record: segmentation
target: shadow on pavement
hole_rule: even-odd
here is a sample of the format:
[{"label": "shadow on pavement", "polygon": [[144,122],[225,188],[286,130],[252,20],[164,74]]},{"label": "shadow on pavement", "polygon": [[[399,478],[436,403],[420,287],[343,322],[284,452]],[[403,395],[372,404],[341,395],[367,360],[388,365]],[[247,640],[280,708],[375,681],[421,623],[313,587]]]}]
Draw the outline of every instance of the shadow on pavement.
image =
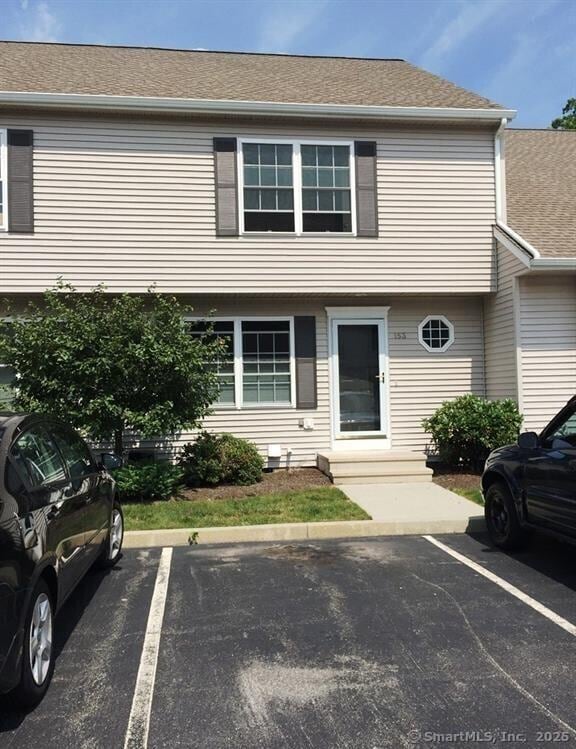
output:
[{"label": "shadow on pavement", "polygon": [[[105,578],[122,570],[121,560],[113,569],[101,570],[95,567],[88,571],[59,612],[55,621],[54,638],[53,646],[57,660],[93,598]],[[26,717],[37,708],[27,711],[20,711],[13,708],[5,696],[0,696],[0,734],[17,729]]]},{"label": "shadow on pavement", "polygon": [[576,592],[576,546],[543,534],[533,533],[529,535],[525,548],[516,552],[507,552],[497,548],[492,545],[486,532],[475,532],[471,530],[466,534],[482,547],[478,550],[479,554],[490,555],[494,554],[508,557],[540,573]]}]

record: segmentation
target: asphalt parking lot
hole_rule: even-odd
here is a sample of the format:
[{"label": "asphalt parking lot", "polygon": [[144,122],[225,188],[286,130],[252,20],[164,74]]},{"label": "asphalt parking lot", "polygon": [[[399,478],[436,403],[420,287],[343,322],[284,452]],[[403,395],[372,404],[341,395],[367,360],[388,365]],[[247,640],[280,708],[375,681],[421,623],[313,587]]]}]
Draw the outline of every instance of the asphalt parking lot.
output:
[{"label": "asphalt parking lot", "polygon": [[576,745],[576,638],[570,628],[576,621],[576,548],[540,540],[527,552],[511,556],[490,549],[482,538],[454,535],[434,538],[530,598],[525,601],[422,536],[281,545],[259,544],[127,551],[116,568],[107,574],[90,573],[59,616],[55,678],[43,703],[30,715],[0,713],[0,747],[57,749],[114,747],[289,748],[475,746]]}]

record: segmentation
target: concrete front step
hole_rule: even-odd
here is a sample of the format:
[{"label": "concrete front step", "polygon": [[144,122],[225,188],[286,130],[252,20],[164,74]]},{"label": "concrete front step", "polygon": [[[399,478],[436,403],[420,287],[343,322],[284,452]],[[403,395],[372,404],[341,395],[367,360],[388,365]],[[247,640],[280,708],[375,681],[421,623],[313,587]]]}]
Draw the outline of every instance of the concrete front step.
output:
[{"label": "concrete front step", "polygon": [[395,451],[373,450],[375,451],[342,452],[334,451],[318,454],[317,459],[318,468],[331,477],[335,484],[390,483],[415,482],[428,482],[432,480],[432,470],[426,467],[426,457],[423,453],[403,451]]}]

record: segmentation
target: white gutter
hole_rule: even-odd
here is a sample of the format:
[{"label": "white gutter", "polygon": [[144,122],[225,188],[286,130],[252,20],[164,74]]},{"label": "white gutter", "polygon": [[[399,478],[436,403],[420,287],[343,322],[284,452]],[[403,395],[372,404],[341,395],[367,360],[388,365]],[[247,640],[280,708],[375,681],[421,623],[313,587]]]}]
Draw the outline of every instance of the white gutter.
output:
[{"label": "white gutter", "polygon": [[544,258],[540,257],[531,261],[531,268],[534,270],[559,270],[563,269],[570,270],[576,270],[576,257],[548,257]]},{"label": "white gutter", "polygon": [[306,117],[371,118],[414,118],[500,120],[504,118],[513,118],[517,112],[513,110],[460,108],[375,106],[296,103],[282,103],[261,101],[211,100],[161,97],[118,96],[32,92],[0,92],[0,104],[5,104],[60,108],[65,107],[103,110],[210,114],[273,115]]}]

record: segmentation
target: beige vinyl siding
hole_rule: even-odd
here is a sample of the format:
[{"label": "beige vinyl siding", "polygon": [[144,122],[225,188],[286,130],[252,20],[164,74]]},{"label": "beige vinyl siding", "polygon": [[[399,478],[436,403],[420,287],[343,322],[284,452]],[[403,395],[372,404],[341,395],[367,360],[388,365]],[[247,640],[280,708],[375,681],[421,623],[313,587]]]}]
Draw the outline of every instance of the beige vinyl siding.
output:
[{"label": "beige vinyl siding", "polygon": [[486,394],[489,399],[511,398],[518,401],[517,364],[516,324],[514,292],[515,276],[526,269],[527,265],[523,263],[506,248],[497,242],[495,250],[496,256],[497,292],[484,299],[484,326],[486,370]]},{"label": "beige vinyl siding", "polygon": [[[372,299],[374,306],[389,306],[389,375],[391,438],[392,448],[425,450],[429,447],[429,439],[420,426],[422,419],[430,415],[445,400],[470,392],[484,395],[482,325],[482,298],[427,297],[411,298],[395,296]],[[313,299],[305,303],[294,299],[273,301],[269,299],[251,303],[226,301],[215,299],[196,305],[195,313],[202,314],[213,309],[215,315],[256,316],[315,315],[317,326],[318,409],[302,411],[292,408],[217,409],[205,422],[205,428],[219,432],[228,431],[255,442],[265,455],[269,444],[280,444],[282,448],[281,466],[287,465],[287,447],[292,449],[290,465],[315,465],[317,452],[331,448],[331,418],[329,384],[328,336],[326,306],[350,306],[350,299]],[[455,326],[455,342],[445,353],[429,353],[418,343],[418,325],[427,315],[444,314]],[[163,448],[176,450],[194,436],[189,432]],[[307,431],[298,425],[305,416],[314,420],[314,430]]]},{"label": "beige vinyl siding", "polygon": [[573,275],[547,276],[523,278],[520,285],[521,335],[521,364],[522,368],[524,429],[539,431],[576,392],[576,279]]},{"label": "beige vinyl siding", "polygon": [[[440,126],[415,127],[401,126],[326,128],[203,123],[196,121],[58,117],[0,117],[0,126],[34,128],[35,232],[32,236],[0,233],[0,292],[37,292],[54,284],[60,275],[83,290],[104,281],[111,290],[143,291],[154,281],[160,290],[181,293],[310,293],[487,292],[491,289],[492,265],[491,236],[495,212],[493,135],[489,130]],[[215,238],[215,202],[212,136],[252,137],[376,139],[380,238],[266,236],[233,238]]]},{"label": "beige vinyl siding", "polygon": [[[421,427],[422,419],[431,415],[445,401],[470,392],[484,396],[484,370],[482,316],[482,300],[478,298],[426,298],[392,301],[389,314],[390,404],[392,447],[408,449],[429,449],[429,439]],[[441,353],[430,353],[418,342],[418,325],[427,315],[445,315],[453,325],[455,340],[451,347]]]}]

